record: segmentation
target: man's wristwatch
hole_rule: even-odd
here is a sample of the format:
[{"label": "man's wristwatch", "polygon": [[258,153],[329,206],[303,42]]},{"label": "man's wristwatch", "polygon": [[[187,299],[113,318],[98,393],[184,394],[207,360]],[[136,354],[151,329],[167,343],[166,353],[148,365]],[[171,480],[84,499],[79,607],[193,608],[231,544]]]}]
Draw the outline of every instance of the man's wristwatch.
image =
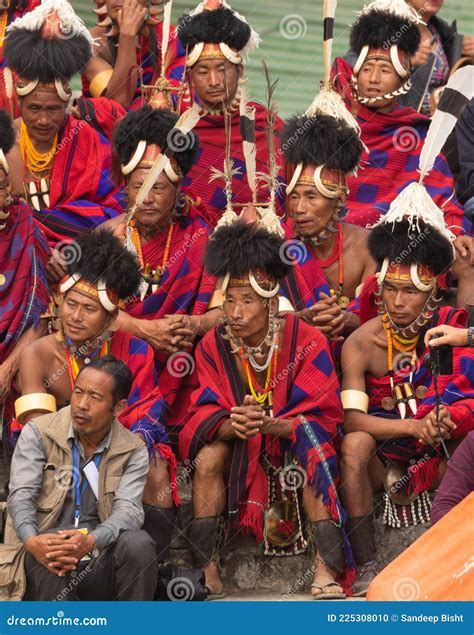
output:
[{"label": "man's wristwatch", "polygon": [[472,347],[474,347],[474,326],[472,326],[467,329],[467,346]]}]

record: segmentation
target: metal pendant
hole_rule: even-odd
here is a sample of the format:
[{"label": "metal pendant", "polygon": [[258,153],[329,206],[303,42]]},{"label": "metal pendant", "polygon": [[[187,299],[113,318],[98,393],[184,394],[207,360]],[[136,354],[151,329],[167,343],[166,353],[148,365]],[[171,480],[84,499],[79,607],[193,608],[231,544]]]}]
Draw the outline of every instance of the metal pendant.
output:
[{"label": "metal pendant", "polygon": [[391,397],[384,397],[381,402],[382,408],[387,411],[390,411],[394,409],[395,405],[395,400]]},{"label": "metal pendant", "polygon": [[416,396],[418,399],[422,399],[425,397],[428,390],[429,389],[425,386],[421,385],[417,387],[415,391]]}]

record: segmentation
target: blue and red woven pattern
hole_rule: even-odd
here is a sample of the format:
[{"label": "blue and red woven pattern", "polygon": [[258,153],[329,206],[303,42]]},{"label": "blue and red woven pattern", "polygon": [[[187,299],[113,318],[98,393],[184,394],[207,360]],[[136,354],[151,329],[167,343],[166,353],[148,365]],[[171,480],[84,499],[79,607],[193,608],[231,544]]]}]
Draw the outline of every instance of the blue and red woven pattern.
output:
[{"label": "blue and red woven pattern", "polygon": [[60,134],[58,148],[54,158],[50,186],[50,207],[34,213],[36,221],[44,232],[51,247],[66,239],[73,239],[83,233],[96,227],[105,221],[118,215],[123,211],[120,203],[118,190],[110,179],[110,147],[106,139],[93,129],[84,121],[78,121],[71,116],[67,116]]}]

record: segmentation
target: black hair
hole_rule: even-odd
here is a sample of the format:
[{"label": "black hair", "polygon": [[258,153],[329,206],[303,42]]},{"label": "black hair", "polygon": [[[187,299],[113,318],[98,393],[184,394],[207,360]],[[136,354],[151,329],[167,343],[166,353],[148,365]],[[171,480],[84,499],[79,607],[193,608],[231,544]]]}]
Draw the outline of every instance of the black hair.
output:
[{"label": "black hair", "polygon": [[78,377],[84,370],[91,369],[99,370],[105,372],[114,379],[112,391],[113,405],[114,407],[119,401],[128,399],[131,389],[133,381],[132,373],[128,366],[123,361],[118,359],[112,355],[107,355],[93,360],[89,364],[82,367],[78,374]]}]

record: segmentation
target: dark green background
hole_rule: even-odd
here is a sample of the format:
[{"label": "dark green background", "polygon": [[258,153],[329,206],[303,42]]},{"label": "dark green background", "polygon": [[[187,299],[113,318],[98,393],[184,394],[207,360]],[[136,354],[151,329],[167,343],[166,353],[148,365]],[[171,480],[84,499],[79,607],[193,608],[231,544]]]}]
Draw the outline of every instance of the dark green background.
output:
[{"label": "dark green background", "polygon": [[[310,103],[323,76],[322,35],[322,0],[313,1],[305,0],[295,1],[273,0],[237,0],[230,3],[234,9],[245,16],[262,37],[263,43],[247,65],[250,95],[255,99],[262,99],[264,95],[264,84],[260,60],[265,57],[273,79],[280,78],[276,95],[281,115],[286,116],[305,109]],[[360,9],[363,4],[350,0],[341,0],[337,6],[333,57],[346,51],[348,46],[349,26],[355,19],[355,11]],[[473,3],[469,0],[453,0],[445,3],[439,15],[450,22],[456,18],[459,31],[474,36]],[[280,24],[284,24],[285,16],[296,16],[297,23],[300,27],[301,36],[288,40],[281,35]],[[95,24],[95,15],[91,13],[92,0],[72,0],[73,7],[89,25]],[[173,4],[173,24],[187,10],[191,10],[197,4],[196,0],[176,0]]]}]

